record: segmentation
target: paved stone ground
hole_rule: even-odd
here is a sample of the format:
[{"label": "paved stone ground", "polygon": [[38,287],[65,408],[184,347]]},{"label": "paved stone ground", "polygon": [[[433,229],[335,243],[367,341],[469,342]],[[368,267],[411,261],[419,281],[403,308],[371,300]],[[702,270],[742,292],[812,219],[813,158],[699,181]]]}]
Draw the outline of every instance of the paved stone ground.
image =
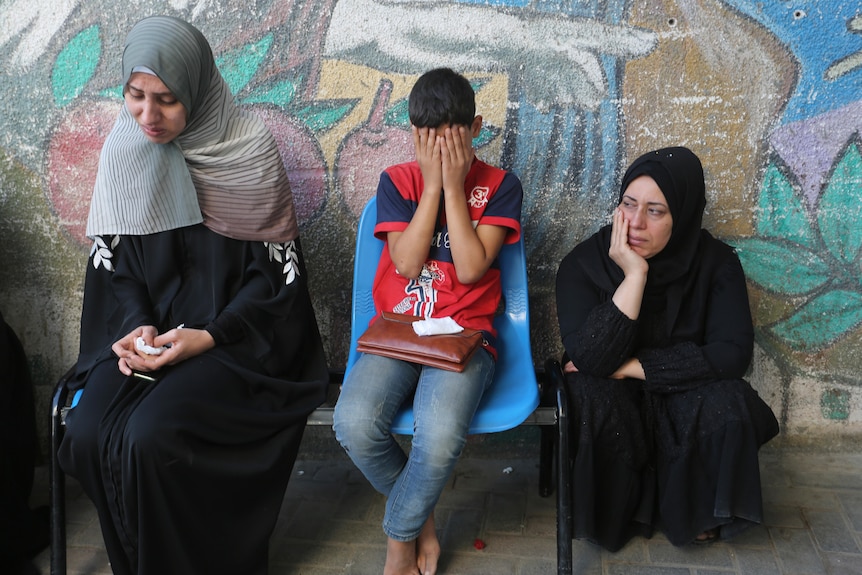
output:
[{"label": "paved stone ground", "polygon": [[[607,553],[590,544],[574,541],[574,573],[582,575],[862,575],[862,452],[842,453],[766,447],[761,452],[766,522],[731,541],[676,549],[660,534],[649,540],[637,538],[616,554]],[[556,573],[555,499],[539,497],[537,459],[478,458],[469,454],[459,463],[435,513],[443,551],[440,574],[540,575]],[[270,575],[379,575],[382,570],[386,541],[380,528],[384,499],[375,493],[347,459],[334,457],[323,460],[301,459],[297,463],[271,544]],[[110,574],[94,509],[73,480],[68,483],[68,575]],[[36,567],[47,575],[50,555],[47,550],[35,559]],[[47,469],[38,469],[39,485],[47,501]],[[477,538],[486,544],[481,551],[473,546]]]}]

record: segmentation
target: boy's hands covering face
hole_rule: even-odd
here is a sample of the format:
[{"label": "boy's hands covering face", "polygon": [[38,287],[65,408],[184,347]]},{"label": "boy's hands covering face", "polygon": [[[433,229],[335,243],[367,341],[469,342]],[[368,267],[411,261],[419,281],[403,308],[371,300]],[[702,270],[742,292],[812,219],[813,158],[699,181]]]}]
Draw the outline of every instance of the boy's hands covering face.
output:
[{"label": "boy's hands covering face", "polygon": [[412,130],[417,162],[423,175],[425,190],[435,192],[444,189],[451,189],[463,193],[464,181],[473,161],[472,132],[465,126],[449,126],[437,128],[418,128],[413,125]]},{"label": "boy's hands covering face", "polygon": [[434,128],[412,126],[412,130],[416,159],[424,180],[424,192],[439,193],[443,188],[442,161],[440,155],[440,146],[438,142],[438,130]]},{"label": "boy's hands covering face", "polygon": [[453,126],[445,128],[443,136],[437,136],[441,151],[443,188],[457,190],[463,194],[464,190],[464,183],[471,166],[473,158],[472,135],[465,126]]}]

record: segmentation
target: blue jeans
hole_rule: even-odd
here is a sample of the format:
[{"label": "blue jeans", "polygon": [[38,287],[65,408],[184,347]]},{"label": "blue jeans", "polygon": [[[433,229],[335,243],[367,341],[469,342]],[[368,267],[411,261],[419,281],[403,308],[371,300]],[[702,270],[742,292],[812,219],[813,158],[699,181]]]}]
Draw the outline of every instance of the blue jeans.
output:
[{"label": "blue jeans", "polygon": [[[416,539],[435,506],[465,444],[469,425],[484,392],[491,385],[496,362],[488,352],[480,350],[473,357],[464,372],[458,373],[369,354],[362,354],[352,368],[344,382],[334,413],[334,428],[336,437],[351,459],[376,490],[388,497],[382,528],[389,538],[399,541],[411,541]],[[402,449],[390,432],[391,422],[399,409],[413,394],[414,432],[409,457]]]}]

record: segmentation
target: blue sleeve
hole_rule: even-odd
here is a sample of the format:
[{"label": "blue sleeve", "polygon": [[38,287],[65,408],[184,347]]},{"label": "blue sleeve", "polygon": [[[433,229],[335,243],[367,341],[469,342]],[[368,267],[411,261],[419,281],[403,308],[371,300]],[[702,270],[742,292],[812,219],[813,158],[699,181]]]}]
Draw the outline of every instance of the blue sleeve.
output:
[{"label": "blue sleeve", "polygon": [[382,172],[377,191],[377,223],[375,227],[375,236],[381,239],[385,239],[385,234],[390,231],[401,231],[410,223],[417,207],[417,203],[402,196],[387,172]]},{"label": "blue sleeve", "polygon": [[513,173],[507,173],[496,192],[490,199],[480,221],[481,224],[496,225],[509,228],[513,231],[507,237],[507,244],[518,241],[521,231],[520,219],[523,196],[523,192],[520,180]]}]

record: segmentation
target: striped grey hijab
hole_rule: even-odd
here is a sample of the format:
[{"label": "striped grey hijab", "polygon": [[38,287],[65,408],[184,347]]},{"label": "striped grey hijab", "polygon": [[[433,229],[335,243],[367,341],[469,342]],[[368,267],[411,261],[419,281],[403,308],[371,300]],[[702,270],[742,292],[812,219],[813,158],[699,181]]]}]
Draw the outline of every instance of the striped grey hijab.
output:
[{"label": "striped grey hijab", "polygon": [[87,227],[87,236],[122,234],[143,235],[201,223],[217,233],[234,239],[286,242],[298,237],[293,199],[282,160],[272,134],[259,117],[236,106],[228,87],[216,67],[210,46],[200,31],[182,20],[165,16],[155,16],[139,21],[129,34],[123,56],[123,84],[127,83],[134,68],[145,67],[155,73],[188,111],[187,127],[172,143],[156,145],[147,139],[125,106],[122,110],[102,149]]}]

